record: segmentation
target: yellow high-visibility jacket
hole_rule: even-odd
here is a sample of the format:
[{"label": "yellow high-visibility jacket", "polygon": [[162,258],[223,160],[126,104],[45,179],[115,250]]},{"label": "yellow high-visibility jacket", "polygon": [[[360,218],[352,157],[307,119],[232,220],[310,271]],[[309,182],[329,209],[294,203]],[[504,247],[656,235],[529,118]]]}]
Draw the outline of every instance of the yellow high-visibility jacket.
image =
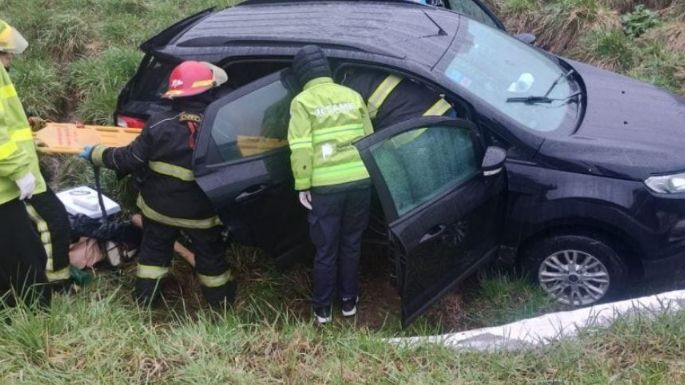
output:
[{"label": "yellow high-visibility jacket", "polygon": [[356,140],[372,133],[373,129],[364,100],[356,91],[334,83],[331,78],[323,77],[309,81],[300,94],[295,97],[291,103],[288,139],[291,152],[291,165],[294,176],[296,190],[307,190],[311,188],[335,185],[367,179],[369,175],[356,149],[351,143]]},{"label": "yellow high-visibility jacket", "polygon": [[41,174],[32,134],[26,115],[20,102],[15,89],[4,67],[0,64],[0,205],[19,197],[20,193],[15,181],[31,172],[36,180],[36,186],[35,195],[46,191],[46,184]]}]

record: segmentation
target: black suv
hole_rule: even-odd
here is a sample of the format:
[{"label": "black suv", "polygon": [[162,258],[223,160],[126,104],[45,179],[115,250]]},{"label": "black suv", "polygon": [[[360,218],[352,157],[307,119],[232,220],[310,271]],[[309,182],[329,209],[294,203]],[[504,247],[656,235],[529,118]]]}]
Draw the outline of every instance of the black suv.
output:
[{"label": "black suv", "polygon": [[350,69],[371,68],[405,76],[443,95],[457,113],[457,118],[416,118],[380,130],[356,144],[369,171],[376,190],[377,203],[367,240],[387,243],[394,257],[402,303],[402,323],[410,323],[451,287],[497,255],[515,255],[552,297],[570,305],[590,305],[619,291],[631,276],[666,277],[685,262],[685,102],[678,96],[630,78],[545,53],[497,29],[444,9],[400,2],[300,2],[249,3],[220,11],[206,11],[178,23],[141,45],[146,54],[137,73],[121,93],[116,114],[119,123],[139,125],[152,113],[170,107],[159,99],[172,66],[185,59],[209,61],[227,70],[230,91],[215,101],[206,112],[194,157],[195,178],[216,206],[236,242],[258,246],[283,261],[309,252],[305,212],[299,205],[292,184],[287,143],[288,106],[297,89],[286,72],[294,53],[305,44],[320,44],[331,58],[338,79]]}]

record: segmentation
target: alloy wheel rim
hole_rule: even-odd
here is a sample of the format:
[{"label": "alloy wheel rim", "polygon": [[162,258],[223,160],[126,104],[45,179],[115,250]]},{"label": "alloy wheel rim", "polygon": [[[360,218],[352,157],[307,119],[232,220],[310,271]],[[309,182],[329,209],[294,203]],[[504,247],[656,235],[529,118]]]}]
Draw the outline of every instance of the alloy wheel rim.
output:
[{"label": "alloy wheel rim", "polygon": [[563,250],[554,253],[545,258],[541,263],[538,274],[538,279],[542,288],[553,298],[560,303],[575,306],[581,306],[593,304],[603,298],[609,290],[610,284],[610,276],[607,268],[599,259],[588,253],[578,250]]}]

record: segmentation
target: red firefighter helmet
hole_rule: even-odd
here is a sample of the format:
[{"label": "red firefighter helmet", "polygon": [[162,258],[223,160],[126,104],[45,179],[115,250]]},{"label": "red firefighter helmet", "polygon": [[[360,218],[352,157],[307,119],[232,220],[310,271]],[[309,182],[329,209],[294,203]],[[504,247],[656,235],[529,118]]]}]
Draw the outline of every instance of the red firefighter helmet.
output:
[{"label": "red firefighter helmet", "polygon": [[170,99],[197,95],[226,82],[228,78],[224,70],[207,62],[185,61],[175,67],[171,73],[169,78],[167,91],[161,97]]}]

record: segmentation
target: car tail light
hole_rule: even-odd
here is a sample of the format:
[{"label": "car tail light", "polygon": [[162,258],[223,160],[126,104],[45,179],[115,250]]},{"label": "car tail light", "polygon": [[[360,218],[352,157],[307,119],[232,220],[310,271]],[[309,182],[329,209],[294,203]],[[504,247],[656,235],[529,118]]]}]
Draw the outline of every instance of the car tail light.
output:
[{"label": "car tail light", "polygon": [[123,115],[117,115],[117,126],[127,128],[136,128],[140,129],[144,128],[146,121],[141,119]]}]

